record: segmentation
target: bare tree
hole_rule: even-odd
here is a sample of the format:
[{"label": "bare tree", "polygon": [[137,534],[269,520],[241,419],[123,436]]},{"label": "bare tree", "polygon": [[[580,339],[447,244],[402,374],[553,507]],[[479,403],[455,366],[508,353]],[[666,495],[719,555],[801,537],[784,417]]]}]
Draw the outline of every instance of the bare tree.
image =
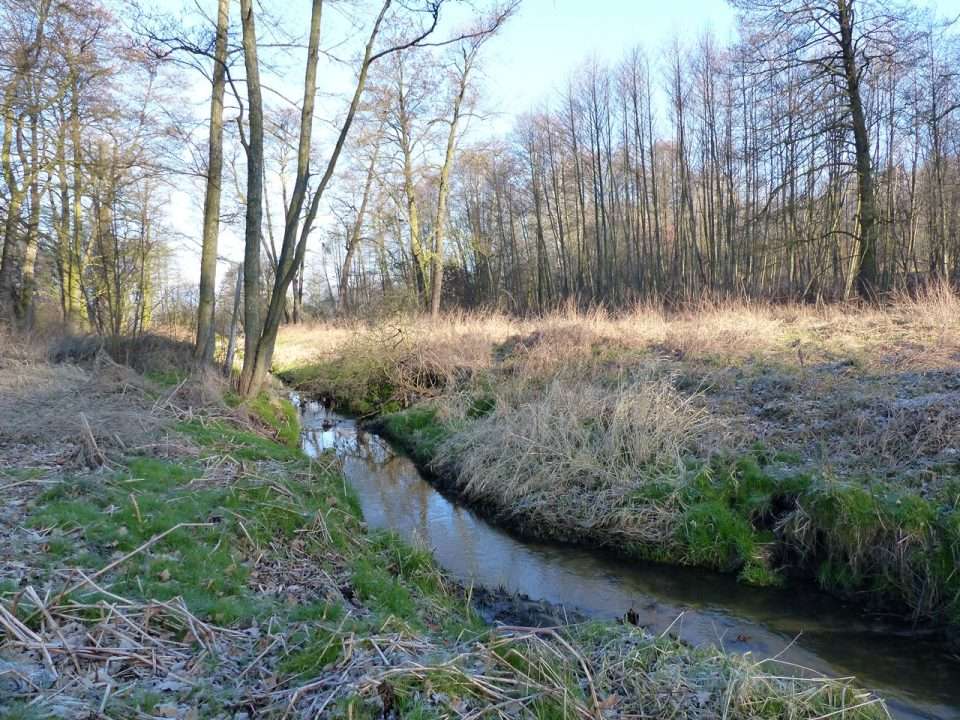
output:
[{"label": "bare tree", "polygon": [[[283,239],[278,258],[277,274],[272,289],[266,316],[262,324],[258,315],[247,308],[248,319],[245,323],[245,352],[239,387],[242,395],[249,396],[258,391],[270,367],[275,343],[283,316],[287,292],[298,268],[303,264],[307,241],[326,187],[331,179],[357,113],[371,67],[379,58],[422,45],[436,30],[445,0],[428,0],[421,12],[426,18],[425,24],[414,31],[410,37],[378,51],[375,46],[393,2],[384,0],[373,22],[364,50],[352,97],[324,171],[312,193],[310,204],[302,221],[301,215],[308,188],[314,100],[316,92],[316,69],[319,52],[319,31],[323,0],[314,0],[311,21],[305,77],[296,178],[286,217]],[[260,209],[255,216],[248,211],[246,232],[245,283],[259,276],[259,267],[249,268],[250,256],[259,254]],[[248,96],[251,88],[251,69],[256,72],[257,64],[252,9],[248,0],[244,0],[244,42],[248,79]],[[253,104],[249,99],[251,122],[248,158],[248,175],[255,172],[261,177],[263,160],[262,121],[258,129],[259,139],[254,141]],[[444,42],[450,43],[476,36],[488,30],[481,28]],[[248,206],[261,203],[259,186],[257,198],[247,197]],[[246,304],[253,304],[252,289],[248,286]],[[498,13],[492,22],[500,23],[502,13]],[[259,80],[254,88],[259,95]]]},{"label": "bare tree", "polygon": [[213,325],[216,282],[217,251],[220,216],[223,157],[224,104],[227,64],[227,45],[229,25],[229,0],[218,0],[215,47],[213,60],[212,87],[210,110],[207,171],[203,218],[203,229],[198,303],[198,314],[195,357],[209,363],[212,359],[214,329]]},{"label": "bare tree", "polygon": [[853,278],[860,296],[870,298],[876,294],[880,280],[877,267],[878,213],[870,132],[864,107],[863,80],[873,61],[892,53],[896,42],[904,43],[909,39],[897,30],[902,27],[901,16],[890,9],[889,3],[866,0],[831,0],[821,3],[804,0],[734,0],[734,5],[747,13],[753,33],[750,39],[752,48],[763,62],[778,67],[803,66],[808,81],[824,92],[841,86],[853,136],[858,192],[858,215],[859,227]]}]

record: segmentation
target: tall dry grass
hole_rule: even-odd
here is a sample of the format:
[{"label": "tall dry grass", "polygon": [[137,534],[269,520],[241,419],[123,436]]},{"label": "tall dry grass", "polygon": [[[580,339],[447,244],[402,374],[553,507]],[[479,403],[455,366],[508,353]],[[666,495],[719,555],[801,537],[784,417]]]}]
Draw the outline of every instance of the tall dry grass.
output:
[{"label": "tall dry grass", "polygon": [[[554,381],[584,393],[582,418],[604,413],[598,404],[588,402],[593,387],[601,396],[624,377],[668,378],[677,393],[674,404],[696,394],[727,432],[711,435],[714,450],[735,450],[757,441],[833,466],[840,474],[918,471],[949,459],[960,441],[960,298],[946,287],[935,287],[918,296],[899,296],[884,307],[853,305],[776,305],[757,301],[705,302],[675,312],[644,305],[616,315],[601,309],[584,311],[569,307],[533,320],[497,314],[450,313],[436,321],[418,317],[372,326],[360,323],[326,324],[284,329],[277,352],[278,365],[289,368],[316,362],[319,370],[305,373],[317,381],[312,387],[345,400],[375,394],[380,407],[403,407],[429,398],[446,420],[464,420],[477,396],[495,395],[505,414],[536,425],[517,400],[541,394],[539,413],[558,414],[551,422],[578,446],[577,427],[563,419],[566,410],[554,399],[543,400]],[[592,447],[596,453],[615,452],[616,448]],[[609,392],[622,395],[623,385]]]},{"label": "tall dry grass", "polygon": [[[696,397],[679,394],[668,378],[626,379],[614,385],[557,377],[541,391],[509,385],[494,389],[495,407],[491,413],[475,421],[464,423],[436,451],[434,462],[438,469],[448,470],[459,494],[469,501],[495,509],[497,514],[511,523],[527,526],[534,522],[576,534],[608,529],[605,541],[615,536],[637,542],[667,541],[674,525],[665,506],[663,518],[647,517],[644,523],[622,522],[622,511],[631,496],[658,482],[673,485],[681,475],[682,458],[697,447],[714,422]],[[649,515],[660,515],[652,503],[644,511]]]},{"label": "tall dry grass", "polygon": [[732,363],[755,357],[800,366],[846,358],[872,370],[954,368],[960,361],[960,297],[946,286],[934,286],[921,295],[901,295],[882,307],[842,304],[827,305],[775,304],[759,301],[702,302],[675,312],[643,304],[619,314],[600,309],[584,311],[571,306],[536,319],[522,319],[501,314],[452,312],[435,321],[425,317],[407,317],[375,325],[358,322],[320,323],[285,327],[282,332],[275,357],[275,366],[285,368],[339,356],[346,352],[375,353],[437,368],[488,369],[510,354],[514,363],[529,374],[548,373],[606,348],[686,359],[702,359]]}]

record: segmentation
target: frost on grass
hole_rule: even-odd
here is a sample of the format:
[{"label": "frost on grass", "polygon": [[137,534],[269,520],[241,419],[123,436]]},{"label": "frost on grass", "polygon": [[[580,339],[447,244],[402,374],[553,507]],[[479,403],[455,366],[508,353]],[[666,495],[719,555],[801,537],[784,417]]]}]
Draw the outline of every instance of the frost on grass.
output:
[{"label": "frost on grass", "polygon": [[668,378],[624,380],[606,386],[596,382],[553,379],[541,392],[528,388],[517,394],[496,393],[495,409],[451,436],[436,452],[436,464],[450,467],[459,491],[470,500],[492,504],[514,518],[565,526],[572,533],[616,525],[614,518],[631,496],[658,482],[673,483],[684,456],[699,443],[712,421],[697,399],[679,394]]}]

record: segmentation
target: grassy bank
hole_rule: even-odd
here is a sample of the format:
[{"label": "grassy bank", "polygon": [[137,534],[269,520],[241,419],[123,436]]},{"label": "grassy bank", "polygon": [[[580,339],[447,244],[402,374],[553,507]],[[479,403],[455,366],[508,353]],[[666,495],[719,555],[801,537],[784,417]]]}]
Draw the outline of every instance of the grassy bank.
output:
[{"label": "grassy bank", "polygon": [[287,402],[267,394],[244,405],[215,379],[190,377],[175,368],[145,377],[104,357],[84,365],[48,363],[41,348],[3,341],[0,357],[0,656],[0,718],[291,718],[439,718],[459,716],[554,718],[639,716],[812,718],[843,711],[851,718],[886,717],[884,706],[843,681],[789,679],[777,666],[651,636],[626,624],[592,624],[549,630],[485,625],[465,591],[440,572],[427,551],[408,546],[392,535],[369,532],[333,457],[310,461],[296,449],[296,415]]},{"label": "grassy bank", "polygon": [[736,572],[746,583],[771,584],[813,580],[828,590],[875,606],[957,627],[960,619],[960,399],[960,300],[945,291],[917,300],[906,299],[883,310],[749,306],[709,307],[671,315],[643,309],[626,316],[567,313],[532,322],[495,316],[449,318],[432,325],[424,321],[389,326],[294,329],[281,341],[280,362],[289,378],[307,390],[337,398],[349,411],[378,415],[387,432],[464,499],[509,526],[529,534],[617,548],[634,556]]}]

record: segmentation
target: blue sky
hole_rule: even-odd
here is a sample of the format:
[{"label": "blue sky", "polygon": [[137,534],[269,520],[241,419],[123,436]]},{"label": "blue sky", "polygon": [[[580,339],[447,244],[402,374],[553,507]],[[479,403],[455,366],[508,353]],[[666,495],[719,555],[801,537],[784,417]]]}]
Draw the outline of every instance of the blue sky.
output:
[{"label": "blue sky", "polygon": [[570,74],[593,56],[600,62],[617,62],[633,47],[640,46],[648,50],[652,57],[667,47],[675,35],[690,41],[709,28],[722,38],[727,37],[734,27],[735,13],[725,0],[522,0],[519,13],[485,51],[484,70],[489,108],[508,115],[525,112],[548,99],[552,93],[563,89]]}]

